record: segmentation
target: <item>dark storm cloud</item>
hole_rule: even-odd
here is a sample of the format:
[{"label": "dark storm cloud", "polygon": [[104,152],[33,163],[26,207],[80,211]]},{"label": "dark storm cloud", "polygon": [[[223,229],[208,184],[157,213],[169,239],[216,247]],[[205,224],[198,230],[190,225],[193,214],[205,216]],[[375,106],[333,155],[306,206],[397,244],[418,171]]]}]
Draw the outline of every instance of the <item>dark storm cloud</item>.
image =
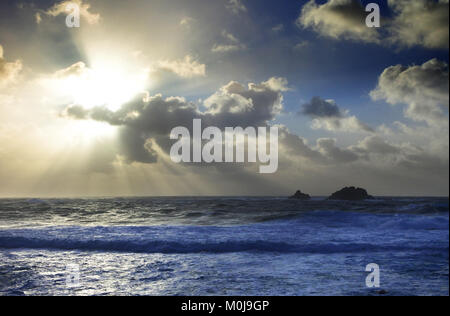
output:
[{"label": "dark storm cloud", "polygon": [[169,139],[170,132],[174,127],[182,126],[192,130],[193,119],[202,119],[203,127],[214,126],[220,128],[241,126],[245,128],[250,126],[255,127],[266,126],[282,109],[283,97],[281,91],[285,89],[285,80],[281,78],[273,78],[259,84],[250,84],[246,87],[236,82],[232,82],[222,88],[203,103],[207,111],[201,112],[197,105],[179,97],[164,98],[160,95],[140,97],[124,105],[117,111],[112,111],[104,107],[98,107],[88,110],[82,108],[78,106],[70,106],[65,111],[66,115],[78,119],[89,118],[98,121],[105,122],[111,125],[120,127],[120,136],[121,152],[128,162],[134,162],[151,163],[156,162],[156,154],[153,141],[167,153],[173,143]]},{"label": "dark storm cloud", "polygon": [[342,117],[342,113],[338,106],[332,101],[328,101],[324,100],[319,97],[314,97],[310,102],[303,105],[301,113],[308,116],[315,118],[332,117],[338,118]]},{"label": "dark storm cloud", "polygon": [[127,128],[122,128],[119,137],[121,154],[123,154],[127,160],[128,163],[134,162],[147,163],[157,163],[157,154],[154,150],[152,141],[148,138],[146,133],[136,128],[129,127]]}]

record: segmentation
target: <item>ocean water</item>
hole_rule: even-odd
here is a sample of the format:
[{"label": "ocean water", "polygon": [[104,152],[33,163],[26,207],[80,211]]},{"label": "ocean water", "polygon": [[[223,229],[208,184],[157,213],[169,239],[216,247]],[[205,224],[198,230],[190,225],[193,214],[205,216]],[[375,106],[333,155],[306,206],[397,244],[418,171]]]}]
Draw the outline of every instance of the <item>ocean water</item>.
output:
[{"label": "ocean water", "polygon": [[[111,198],[107,199],[72,199],[46,200],[6,199],[0,200],[0,295],[273,295],[379,295],[382,288],[389,295],[449,295],[449,202],[447,198],[385,198],[362,202],[340,202],[317,199],[305,202],[280,198]],[[366,266],[372,262],[380,266],[380,289],[369,289],[366,285]]]}]

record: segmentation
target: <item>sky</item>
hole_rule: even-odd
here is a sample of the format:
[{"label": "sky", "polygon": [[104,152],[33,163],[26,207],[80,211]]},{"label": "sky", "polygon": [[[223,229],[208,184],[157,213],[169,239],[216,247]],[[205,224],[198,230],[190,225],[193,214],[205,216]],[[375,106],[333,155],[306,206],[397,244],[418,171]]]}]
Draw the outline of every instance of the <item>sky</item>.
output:
[{"label": "sky", "polygon": [[[365,187],[372,195],[395,196],[448,196],[449,188],[449,0],[332,0],[278,1],[240,0],[129,0],[20,1],[4,0],[0,4],[0,197],[145,196],[197,196],[292,195],[297,189],[316,196],[327,195],[345,186]],[[279,168],[275,174],[259,174],[257,164],[177,164],[170,160],[170,131],[177,126],[189,127],[197,117],[207,126],[228,127],[279,127]],[[371,2],[380,4],[381,28],[367,28],[365,6]],[[66,7],[70,2],[80,6],[80,28],[68,28]]]}]

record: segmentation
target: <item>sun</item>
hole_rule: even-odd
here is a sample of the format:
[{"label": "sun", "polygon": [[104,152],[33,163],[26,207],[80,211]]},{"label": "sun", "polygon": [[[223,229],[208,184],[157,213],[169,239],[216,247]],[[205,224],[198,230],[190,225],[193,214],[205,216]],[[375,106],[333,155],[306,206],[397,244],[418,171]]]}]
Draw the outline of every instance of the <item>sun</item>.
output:
[{"label": "sun", "polygon": [[[101,58],[87,65],[83,62],[78,62],[53,74],[50,78],[43,79],[44,86],[54,99],[55,106],[64,106],[75,105],[80,106],[87,110],[96,107],[105,107],[112,111],[117,111],[122,106],[144,92],[148,86],[148,71],[138,65],[128,64],[116,58],[112,59]],[[117,128],[106,123],[98,122],[91,120],[65,120],[63,126],[64,134],[70,136],[77,144],[82,143],[90,144],[94,140],[115,135]]]},{"label": "sun", "polygon": [[117,110],[122,105],[133,98],[139,93],[143,92],[145,88],[143,81],[139,75],[125,73],[120,69],[100,69],[94,68],[86,80],[81,80],[73,87],[75,88],[74,95],[75,103],[83,106],[87,108],[98,106],[105,106],[112,110]]},{"label": "sun", "polygon": [[144,70],[136,69],[133,67],[128,67],[118,62],[102,62],[89,67],[85,66],[83,62],[74,73],[70,73],[62,78],[58,78],[57,83],[58,88],[65,96],[69,98],[71,103],[82,106],[87,109],[99,106],[104,106],[114,111],[120,108],[123,104],[132,99],[137,95],[145,91],[146,85],[148,81],[147,74]]}]

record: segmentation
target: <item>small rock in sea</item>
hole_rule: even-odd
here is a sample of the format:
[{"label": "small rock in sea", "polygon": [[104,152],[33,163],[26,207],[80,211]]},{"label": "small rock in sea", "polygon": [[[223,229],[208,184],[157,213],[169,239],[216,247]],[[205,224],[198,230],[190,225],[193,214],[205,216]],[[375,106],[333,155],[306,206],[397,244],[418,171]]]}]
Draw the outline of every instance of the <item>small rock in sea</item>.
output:
[{"label": "small rock in sea", "polygon": [[352,187],[347,187],[337,192],[336,192],[329,197],[329,200],[334,200],[355,201],[360,201],[369,199],[373,199],[373,197],[369,195],[365,189]]},{"label": "small rock in sea", "polygon": [[291,198],[290,196],[290,199],[305,200],[309,200],[311,199],[310,195],[302,193],[301,191],[297,191]]}]

